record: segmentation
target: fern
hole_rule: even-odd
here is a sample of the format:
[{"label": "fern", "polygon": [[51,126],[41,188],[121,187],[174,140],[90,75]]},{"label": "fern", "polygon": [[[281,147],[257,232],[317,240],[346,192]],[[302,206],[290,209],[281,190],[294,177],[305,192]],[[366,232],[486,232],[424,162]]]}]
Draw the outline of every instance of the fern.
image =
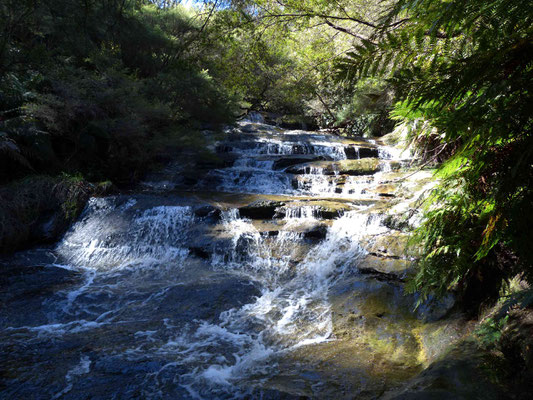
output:
[{"label": "fern", "polygon": [[[434,147],[452,149],[445,156],[454,156],[441,166],[439,173],[443,179],[428,203],[423,224],[417,231],[414,240],[424,245],[426,254],[410,287],[427,295],[435,293],[441,296],[453,289],[466,296],[481,280],[486,284],[484,298],[494,297],[503,283],[519,272],[533,283],[533,255],[528,247],[532,241],[533,209],[533,130],[531,114],[533,107],[533,16],[530,2],[511,2],[503,0],[442,1],[438,0],[398,0],[381,22],[382,28],[376,32],[373,46],[360,46],[338,64],[337,77],[346,80],[361,79],[369,74],[387,79],[396,89],[398,103],[392,116],[401,123],[423,118],[439,132],[430,142]],[[411,131],[412,141],[427,147],[428,130],[417,129]]]}]

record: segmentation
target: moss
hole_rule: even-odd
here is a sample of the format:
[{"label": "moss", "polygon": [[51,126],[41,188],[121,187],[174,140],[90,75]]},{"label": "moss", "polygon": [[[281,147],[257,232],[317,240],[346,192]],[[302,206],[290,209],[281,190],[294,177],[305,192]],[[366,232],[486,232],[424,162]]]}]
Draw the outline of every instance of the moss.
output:
[{"label": "moss", "polygon": [[349,160],[342,160],[334,162],[324,161],[319,161],[301,164],[290,167],[285,171],[295,174],[303,174],[308,173],[311,169],[316,168],[322,169],[325,175],[350,175],[354,176],[361,175],[369,175],[377,173],[380,169],[380,160],[376,158],[361,158],[363,159]]},{"label": "moss", "polygon": [[37,243],[53,241],[75,220],[83,208],[89,196],[93,191],[93,187],[87,183],[79,176],[64,175],[55,177],[37,174],[9,184],[0,188],[0,253],[9,253]]}]

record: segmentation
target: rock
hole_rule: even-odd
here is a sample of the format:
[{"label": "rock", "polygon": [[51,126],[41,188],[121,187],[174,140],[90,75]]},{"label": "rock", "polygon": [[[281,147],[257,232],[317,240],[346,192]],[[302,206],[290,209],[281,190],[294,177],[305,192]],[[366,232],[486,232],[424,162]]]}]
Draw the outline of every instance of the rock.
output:
[{"label": "rock", "polygon": [[273,170],[280,170],[292,166],[308,162],[325,160],[325,156],[307,156],[299,155],[296,157],[284,156],[275,161],[273,165]]},{"label": "rock", "polygon": [[211,205],[204,205],[194,210],[194,214],[198,217],[203,218],[208,217],[212,217],[218,220],[220,218],[221,214],[221,210]]},{"label": "rock", "polygon": [[361,272],[366,273],[374,273],[383,274],[392,278],[399,279],[403,278],[412,268],[413,264],[412,262],[408,260],[384,257],[380,257],[369,255],[359,263],[358,267]]},{"label": "rock", "polygon": [[233,148],[234,147],[223,144],[221,144],[216,146],[215,151],[218,153],[228,153],[233,151]]},{"label": "rock", "polygon": [[202,259],[208,259],[210,258],[210,254],[206,249],[199,247],[190,247],[189,250],[191,253],[192,254]]},{"label": "rock", "polygon": [[379,158],[379,152],[377,148],[369,147],[348,146],[344,148],[347,159],[351,160],[363,158]]},{"label": "rock", "polygon": [[60,235],[64,233],[81,212],[90,196],[94,190],[94,186],[76,178],[56,178],[44,176],[36,176],[0,188],[0,253],[10,253],[40,243],[50,243],[58,239]]},{"label": "rock", "polygon": [[325,239],[326,235],[327,235],[328,227],[324,225],[318,225],[316,226],[311,228],[304,232],[304,238],[308,239],[317,240],[321,240]]},{"label": "rock", "polygon": [[389,393],[382,397],[383,400],[419,400],[426,399],[459,400],[494,400],[506,398],[499,388],[490,381],[486,368],[487,356],[472,343],[464,342],[457,345],[448,353],[406,384],[403,389]]},{"label": "rock", "polygon": [[313,173],[327,175],[350,175],[354,176],[363,175],[371,175],[377,173],[380,169],[380,160],[376,158],[362,158],[364,159],[348,160],[342,160],[333,162],[321,161],[306,163],[297,165],[287,168],[286,172],[293,174],[311,174]]},{"label": "rock", "polygon": [[[405,296],[401,284],[393,281],[384,281],[365,276],[355,275],[341,281],[330,290],[329,296],[332,314],[333,332],[337,338],[355,345],[360,348],[359,353],[361,360],[373,359],[382,366],[387,365],[392,368],[384,373],[391,372],[395,369],[420,371],[421,353],[416,330],[420,324],[411,312],[413,302],[409,296]],[[352,358],[356,358],[357,354],[353,354]],[[412,371],[407,377],[412,376]]]},{"label": "rock", "polygon": [[118,188],[110,181],[102,181],[104,182],[100,182],[95,185],[94,194],[100,196],[105,196],[112,195],[118,193]]},{"label": "rock", "polygon": [[82,283],[83,279],[80,273],[62,268],[56,268],[36,266],[2,265],[2,273],[0,277],[0,307],[2,311],[0,315],[0,325],[5,326],[22,326],[27,324],[29,313],[32,317],[32,323],[38,325],[47,323],[46,307],[43,303],[43,299],[61,290],[67,289],[73,285]]},{"label": "rock", "polygon": [[285,203],[280,201],[266,200],[257,200],[243,207],[239,208],[239,212],[242,217],[253,219],[273,219],[276,215],[279,208],[285,205]]},{"label": "rock", "polygon": [[381,184],[369,190],[365,191],[369,193],[374,193],[380,196],[385,197],[396,197],[397,185],[391,184]]},{"label": "rock", "polygon": [[338,201],[321,200],[319,201],[299,201],[288,203],[283,208],[279,210],[279,216],[291,215],[298,216],[305,212],[311,212],[314,217],[320,219],[334,219],[343,215],[344,213],[353,209],[352,205]]},{"label": "rock", "polygon": [[256,129],[254,125],[252,124],[246,124],[248,125],[241,126],[241,130],[246,133],[252,133],[256,131]]},{"label": "rock", "polygon": [[412,255],[410,251],[408,254],[407,242],[408,244],[409,235],[399,232],[391,231],[383,235],[373,236],[366,239],[362,242],[363,247],[370,253],[377,256],[399,258],[404,258],[408,255]]},{"label": "rock", "polygon": [[448,315],[454,306],[456,302],[456,298],[453,294],[449,294],[439,299],[433,297],[429,297],[428,299],[418,306],[417,311],[418,317],[426,322],[438,321]]}]

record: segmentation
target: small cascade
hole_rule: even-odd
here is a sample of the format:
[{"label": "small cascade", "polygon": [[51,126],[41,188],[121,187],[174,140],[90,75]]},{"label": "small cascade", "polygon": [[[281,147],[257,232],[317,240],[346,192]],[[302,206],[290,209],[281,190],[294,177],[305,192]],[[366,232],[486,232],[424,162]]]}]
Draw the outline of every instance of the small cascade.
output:
[{"label": "small cascade", "polygon": [[233,166],[211,171],[205,181],[199,183],[198,189],[215,186],[220,191],[236,193],[253,193],[296,196],[325,196],[339,198],[360,198],[365,197],[380,198],[380,194],[373,191],[390,174],[399,167],[404,153],[392,147],[380,146],[374,141],[361,139],[353,141],[326,134],[319,134],[300,131],[288,131],[281,133],[264,124],[254,123],[250,125],[240,125],[245,133],[233,132],[229,139],[218,144],[217,149],[220,154],[231,154],[234,159]]},{"label": "small cascade", "polygon": [[93,268],[112,268],[136,263],[176,261],[184,258],[188,254],[188,250],[180,246],[184,238],[184,228],[194,223],[194,216],[190,206],[158,206],[143,210],[134,209],[137,200],[132,199],[122,204],[118,198],[93,198],[89,202],[87,207],[80,219],[65,236],[57,247],[57,253],[61,262],[79,266],[89,266]]}]

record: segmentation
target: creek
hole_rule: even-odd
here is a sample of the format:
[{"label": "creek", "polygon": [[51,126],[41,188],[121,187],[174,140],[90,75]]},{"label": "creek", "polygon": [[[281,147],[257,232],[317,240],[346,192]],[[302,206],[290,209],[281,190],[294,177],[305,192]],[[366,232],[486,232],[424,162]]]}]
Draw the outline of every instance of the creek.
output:
[{"label": "creek", "polygon": [[399,150],[376,141],[344,138],[320,132],[287,131],[257,122],[244,121],[229,130],[213,149],[224,162],[224,167],[203,171],[190,180],[179,161],[150,176],[135,193],[91,199],[79,219],[56,245],[22,252],[3,260],[0,327],[0,355],[3,373],[1,398],[77,399],[142,398],[170,399],[285,398],[377,398],[390,392],[414,375],[457,335],[454,329],[438,321],[449,305],[423,306],[414,311],[416,295],[404,295],[403,282],[415,256],[404,251],[409,230],[420,218],[414,205],[422,192],[433,184],[430,172],[411,173],[405,168],[410,160]]}]

